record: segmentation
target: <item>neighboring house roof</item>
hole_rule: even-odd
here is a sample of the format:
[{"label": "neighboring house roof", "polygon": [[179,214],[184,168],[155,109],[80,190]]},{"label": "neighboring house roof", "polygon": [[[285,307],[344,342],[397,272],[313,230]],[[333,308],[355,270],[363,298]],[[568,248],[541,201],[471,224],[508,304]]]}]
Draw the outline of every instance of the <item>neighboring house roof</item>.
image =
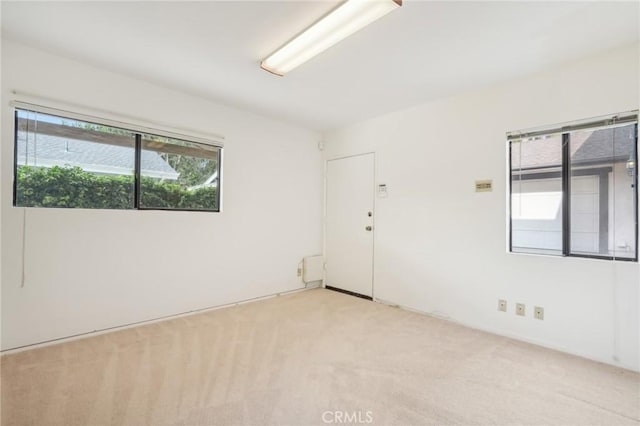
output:
[{"label": "neighboring house roof", "polygon": [[[592,131],[572,132],[570,151],[572,165],[600,164],[627,161],[634,151],[635,137],[635,125],[628,125],[614,128]],[[526,169],[561,167],[562,147],[561,135],[555,135],[547,138],[542,138],[529,141],[525,140],[511,145],[512,167]]]},{"label": "neighboring house roof", "polygon": [[[131,175],[134,168],[134,146],[127,147],[40,134],[36,135],[30,134],[28,140],[25,132],[18,132],[18,165],[26,165],[43,167],[64,166],[77,166],[86,171],[100,174]],[[142,176],[172,180],[177,180],[179,175],[157,152],[144,150],[141,153]]]},{"label": "neighboring house roof", "polygon": [[[581,132],[572,134],[572,147],[578,146],[571,158],[572,163],[579,163],[601,161],[616,162],[627,161],[634,151],[635,137],[635,128],[633,124],[612,129],[606,129],[597,131],[590,133]],[[583,139],[578,139],[581,135]]]},{"label": "neighboring house roof", "polygon": [[206,187],[212,187],[216,188],[218,183],[218,171],[215,171],[212,175],[207,178],[205,182],[201,184],[192,186],[187,189],[192,190],[203,188]]}]

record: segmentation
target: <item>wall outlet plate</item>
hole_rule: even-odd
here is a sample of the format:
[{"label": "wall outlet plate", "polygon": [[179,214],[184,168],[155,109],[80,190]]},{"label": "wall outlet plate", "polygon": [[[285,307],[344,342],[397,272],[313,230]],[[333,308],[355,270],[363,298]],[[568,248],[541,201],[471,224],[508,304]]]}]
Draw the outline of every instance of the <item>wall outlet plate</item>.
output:
[{"label": "wall outlet plate", "polygon": [[503,299],[499,299],[498,304],[498,311],[506,312],[507,310],[507,301]]},{"label": "wall outlet plate", "polygon": [[516,314],[520,316],[525,316],[525,304],[521,303],[517,303],[516,306]]},{"label": "wall outlet plate", "polygon": [[543,307],[535,306],[534,309],[534,318],[541,320],[545,319],[544,318],[544,309]]}]

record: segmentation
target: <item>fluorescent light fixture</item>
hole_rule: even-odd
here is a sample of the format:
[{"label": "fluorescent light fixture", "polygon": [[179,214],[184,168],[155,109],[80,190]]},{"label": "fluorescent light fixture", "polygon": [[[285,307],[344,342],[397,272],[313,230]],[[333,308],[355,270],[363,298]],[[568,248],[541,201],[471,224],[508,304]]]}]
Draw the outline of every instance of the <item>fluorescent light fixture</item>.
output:
[{"label": "fluorescent light fixture", "polygon": [[402,5],[402,0],[348,0],[261,62],[261,68],[274,74],[282,76],[293,69],[342,40]]}]

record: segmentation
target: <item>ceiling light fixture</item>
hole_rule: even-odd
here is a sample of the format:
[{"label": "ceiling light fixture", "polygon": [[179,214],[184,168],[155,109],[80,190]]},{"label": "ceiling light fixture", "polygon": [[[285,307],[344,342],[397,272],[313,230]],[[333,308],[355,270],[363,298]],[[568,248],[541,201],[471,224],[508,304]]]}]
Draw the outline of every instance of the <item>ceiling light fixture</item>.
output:
[{"label": "ceiling light fixture", "polygon": [[342,4],[261,62],[261,68],[274,74],[281,76],[354,33],[402,5],[402,0],[348,0]]}]

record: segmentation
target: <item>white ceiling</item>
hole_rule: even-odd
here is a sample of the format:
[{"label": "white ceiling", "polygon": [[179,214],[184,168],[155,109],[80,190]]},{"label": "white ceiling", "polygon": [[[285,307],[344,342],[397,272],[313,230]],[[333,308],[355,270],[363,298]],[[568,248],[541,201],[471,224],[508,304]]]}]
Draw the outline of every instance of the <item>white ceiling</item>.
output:
[{"label": "white ceiling", "polygon": [[403,6],[283,77],[274,76],[260,69],[260,60],[339,3],[335,1],[92,2],[2,2],[2,32],[4,37],[102,67],[220,102],[320,130],[325,130],[473,88],[531,73],[621,45],[639,41],[639,2],[470,2],[405,0]]}]

